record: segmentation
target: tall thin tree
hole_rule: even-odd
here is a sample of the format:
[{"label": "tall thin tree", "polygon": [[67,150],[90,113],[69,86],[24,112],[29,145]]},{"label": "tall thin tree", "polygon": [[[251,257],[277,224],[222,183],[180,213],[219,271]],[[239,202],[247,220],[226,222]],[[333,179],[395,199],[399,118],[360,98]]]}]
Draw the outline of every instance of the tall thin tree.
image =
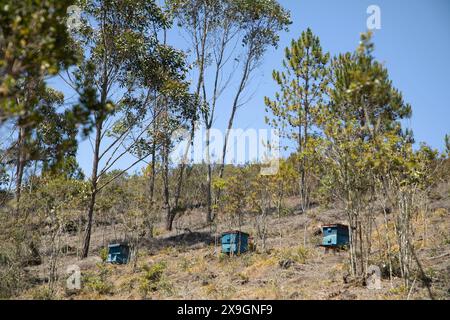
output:
[{"label": "tall thin tree", "polygon": [[284,71],[273,71],[273,77],[280,88],[280,92],[275,94],[275,100],[265,97],[266,111],[272,113],[265,119],[269,124],[278,129],[289,138],[297,142],[300,199],[302,212],[306,212],[309,208],[310,202],[310,192],[308,184],[309,173],[308,169],[311,164],[308,158],[307,146],[315,123],[315,115],[323,102],[328,83],[327,78],[329,54],[323,52],[319,39],[309,28],[301,34],[299,40],[292,40],[291,47],[285,49],[285,57],[283,61]]}]

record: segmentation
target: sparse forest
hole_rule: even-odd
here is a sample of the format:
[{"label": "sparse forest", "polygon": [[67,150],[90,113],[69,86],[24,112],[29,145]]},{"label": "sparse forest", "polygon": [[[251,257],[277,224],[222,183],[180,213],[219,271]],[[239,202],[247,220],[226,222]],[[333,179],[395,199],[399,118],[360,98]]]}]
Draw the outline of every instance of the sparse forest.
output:
[{"label": "sparse forest", "polygon": [[[314,30],[290,30],[292,15],[280,2],[271,0],[0,0],[0,299],[258,299],[450,299],[450,135],[443,137],[440,151],[416,139],[407,122],[414,114],[414,107],[393,83],[386,64],[376,59],[376,36],[370,31],[360,34],[359,45],[350,52],[331,54]],[[268,163],[251,159],[243,163],[227,163],[227,153],[234,149],[232,131],[247,108],[260,77],[259,68],[279,46],[282,34],[293,38],[268,80],[276,91],[257,103],[266,121],[264,125],[280,133],[281,146],[275,174],[260,174]],[[221,253],[221,234],[232,229],[250,234],[248,252],[234,256]],[[342,224],[348,226],[349,245],[331,252],[322,248],[323,225]],[[108,244],[126,243],[130,251],[127,265],[108,264]],[[75,265],[81,269],[81,290],[67,289],[68,268]],[[195,139],[205,129],[203,161],[192,160]],[[224,143],[217,148],[212,133],[218,118],[225,120]],[[79,165],[81,143],[89,144],[81,156],[92,164],[88,173]],[[377,275],[383,287],[376,290],[366,289]],[[185,47],[173,46],[175,35],[185,40]],[[179,162],[171,155],[181,147]]]}]

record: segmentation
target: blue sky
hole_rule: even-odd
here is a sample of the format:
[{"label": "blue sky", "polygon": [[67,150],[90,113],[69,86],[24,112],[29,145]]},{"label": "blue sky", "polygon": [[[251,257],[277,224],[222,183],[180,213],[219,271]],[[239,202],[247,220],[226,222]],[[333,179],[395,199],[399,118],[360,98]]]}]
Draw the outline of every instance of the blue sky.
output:
[{"label": "blue sky", "polygon": [[[324,50],[334,55],[342,52],[353,51],[358,45],[360,32],[366,32],[366,21],[369,16],[366,12],[369,5],[378,5],[381,10],[381,30],[376,30],[374,36],[376,48],[375,55],[377,59],[385,64],[395,85],[404,94],[404,99],[413,106],[413,118],[405,122],[405,126],[412,128],[418,142],[423,141],[435,148],[443,150],[443,139],[446,133],[450,133],[450,11],[450,1],[445,0],[280,0],[281,4],[291,11],[292,23],[289,32],[281,34],[279,48],[269,50],[259,70],[255,73],[253,85],[253,96],[246,106],[240,109],[235,122],[235,127],[244,128],[265,128],[264,119],[264,95],[272,97],[277,89],[271,77],[272,69],[280,69],[284,48],[290,44],[291,39],[299,37],[302,31],[309,27],[319,36]],[[86,174],[90,174],[92,150],[88,141],[81,144],[78,154],[78,161]],[[218,115],[215,127],[224,128],[230,112],[230,105],[225,96],[218,106]],[[173,46],[185,48],[182,38],[174,36],[170,41]],[[125,168],[133,159],[125,157],[116,167]]]}]

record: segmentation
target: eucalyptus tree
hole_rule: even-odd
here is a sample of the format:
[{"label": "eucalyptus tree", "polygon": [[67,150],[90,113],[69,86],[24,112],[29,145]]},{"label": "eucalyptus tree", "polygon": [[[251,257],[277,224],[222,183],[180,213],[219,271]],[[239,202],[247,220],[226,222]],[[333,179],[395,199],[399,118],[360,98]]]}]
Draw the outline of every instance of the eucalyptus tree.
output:
[{"label": "eucalyptus tree", "polygon": [[260,0],[256,1],[242,0],[231,2],[231,12],[237,15],[237,26],[240,32],[243,51],[239,57],[243,65],[238,87],[237,87],[231,107],[231,113],[228,121],[228,125],[223,148],[220,172],[222,178],[225,166],[225,160],[229,137],[238,108],[245,104],[241,99],[244,93],[245,88],[249,85],[249,81],[252,74],[263,60],[265,54],[270,47],[276,48],[279,41],[279,34],[282,30],[287,31],[287,27],[291,23],[289,13],[279,4],[275,1]]},{"label": "eucalyptus tree", "polygon": [[311,164],[308,160],[308,152],[307,148],[315,123],[317,114],[321,105],[324,101],[328,83],[328,72],[329,54],[323,52],[319,39],[309,28],[303,32],[298,40],[292,40],[291,47],[285,48],[285,57],[283,61],[283,71],[273,71],[273,78],[280,88],[280,92],[276,93],[275,100],[265,97],[266,111],[272,114],[265,119],[270,125],[278,129],[290,139],[296,141],[299,160],[298,165],[301,207],[304,213],[309,207],[310,198],[307,180],[309,174],[308,170]]},{"label": "eucalyptus tree", "polygon": [[[180,204],[181,190],[183,182],[184,169],[187,153],[181,161],[182,165],[179,171],[177,188],[173,193],[170,187],[169,180],[171,161],[171,154],[178,142],[176,131],[185,130],[191,131],[198,114],[198,101],[195,95],[189,92],[189,82],[185,81],[188,68],[185,64],[185,56],[180,52],[176,51],[167,45],[167,26],[163,26],[160,34],[155,34],[156,39],[161,38],[161,50],[163,59],[173,59],[165,62],[171,65],[159,71],[159,84],[145,77],[139,77],[137,90],[130,90],[124,99],[123,118],[115,122],[114,126],[111,131],[111,135],[122,140],[122,145],[130,145],[129,152],[138,159],[151,156],[149,190],[149,203],[154,203],[154,195],[156,171],[156,163],[160,158],[161,162],[163,180],[164,208],[166,212],[166,228],[171,231],[173,221],[177,213],[181,211]],[[166,17],[170,19],[170,13],[166,11]]]},{"label": "eucalyptus tree", "polygon": [[[172,230],[172,225],[177,213],[188,204],[180,205],[181,191],[181,185],[183,182],[183,171],[178,172],[178,184],[173,192],[169,182],[172,170],[172,154],[180,138],[175,135],[179,130],[190,131],[192,123],[191,120],[196,118],[197,108],[197,101],[194,95],[190,94],[188,90],[189,84],[184,81],[184,74],[180,72],[180,77],[177,81],[172,83],[175,86],[162,90],[160,96],[155,98],[150,112],[150,116],[148,120],[138,122],[136,126],[138,132],[141,132],[145,134],[131,135],[127,142],[134,146],[131,150],[132,154],[139,159],[144,155],[151,155],[150,173],[149,200],[153,202],[154,194],[157,158],[161,159],[161,171],[163,179],[163,195],[164,208],[166,212],[166,230]],[[126,112],[125,120],[119,122],[121,126],[127,128],[128,126],[122,126],[126,120],[126,122],[134,117]],[[185,159],[176,159],[184,163]],[[143,114],[139,111],[136,115]]]},{"label": "eucalyptus tree", "polygon": [[[248,101],[243,101],[244,92],[250,83],[250,78],[269,47],[278,44],[278,33],[290,24],[289,14],[276,1],[262,0],[253,1],[247,0],[169,0],[168,3],[178,21],[179,26],[184,30],[193,49],[191,53],[196,71],[195,93],[200,99],[202,121],[205,126],[206,132],[205,151],[208,170],[206,181],[207,187],[207,222],[211,222],[213,218],[212,211],[212,178],[213,168],[210,149],[210,132],[216,117],[216,108],[221,97],[226,90],[231,93],[233,97],[230,107],[230,113],[224,145],[219,176],[223,177],[224,165],[230,130],[233,125],[237,110]],[[211,86],[207,85],[205,79],[211,79]],[[234,89],[232,84],[235,80],[238,85]],[[235,78],[236,72],[241,73]]]},{"label": "eucalyptus tree", "polygon": [[[178,182],[172,197],[170,195],[169,172],[170,160],[169,155],[174,149],[177,142],[176,131],[182,128],[185,130],[195,130],[191,127],[193,124],[192,119],[196,120],[197,110],[197,98],[193,95],[185,95],[177,98],[176,96],[167,97],[164,100],[167,105],[164,114],[164,121],[162,134],[163,140],[162,148],[163,170],[164,200],[166,212],[166,230],[172,230],[172,225],[175,218],[178,213],[184,211],[194,204],[190,204],[185,200],[183,204],[180,203],[181,197],[182,185],[184,181],[184,170],[187,159],[187,153],[185,152],[181,159],[176,160],[181,161],[181,165],[178,171]],[[178,110],[173,107],[178,105],[180,102],[181,104]],[[181,110],[182,114],[178,114],[179,110]],[[174,198],[171,203],[171,198]]]},{"label": "eucalyptus tree", "polygon": [[82,257],[88,256],[97,193],[119,176],[149,156],[146,152],[127,167],[100,184],[99,180],[109,172],[120,159],[131,152],[136,145],[137,141],[127,144],[126,140],[134,133],[137,137],[144,135],[152,122],[148,123],[136,134],[135,129],[138,123],[144,122],[153,105],[151,89],[159,94],[176,83],[179,74],[184,72],[184,62],[182,53],[161,43],[158,38],[158,33],[170,25],[170,21],[155,1],[141,0],[136,1],[109,0],[81,1],[77,3],[82,10],[81,24],[74,34],[74,45],[79,48],[79,53],[83,56],[82,61],[74,70],[62,77],[80,95],[80,105],[86,106],[92,111],[90,118],[93,129],[92,149],[93,149],[90,198],[87,214],[87,218]]},{"label": "eucalyptus tree", "polygon": [[[225,60],[225,46],[229,44],[233,35],[230,31],[231,26],[230,19],[226,18],[225,12],[226,2],[217,0],[168,0],[167,4],[177,21],[179,27],[184,29],[187,35],[189,44],[192,48],[191,53],[194,62],[193,64],[197,73],[197,78],[194,83],[195,94],[201,107],[202,119],[204,120],[207,131],[207,143],[206,141],[208,166],[207,183],[208,186],[207,191],[207,221],[212,222],[211,201],[211,182],[212,170],[209,158],[209,129],[212,121],[210,115],[214,115],[215,101],[220,94],[219,85],[219,77],[220,71],[223,67],[223,60]],[[209,108],[206,98],[206,88],[205,83],[206,71],[210,62],[214,56],[216,67],[216,77],[214,95],[216,98],[212,103],[211,109]],[[212,38],[213,33],[217,31],[223,22],[227,30],[223,33],[222,44],[217,53]],[[195,125],[193,120],[191,128],[191,140],[193,140],[195,133]],[[180,163],[180,173],[185,170],[186,162]],[[177,181],[181,189],[182,181]]]}]

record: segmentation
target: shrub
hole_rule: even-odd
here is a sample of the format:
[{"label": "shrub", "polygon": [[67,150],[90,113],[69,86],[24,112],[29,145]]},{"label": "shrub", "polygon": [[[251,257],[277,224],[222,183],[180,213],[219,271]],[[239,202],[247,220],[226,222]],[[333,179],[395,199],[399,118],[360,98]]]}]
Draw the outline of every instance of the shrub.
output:
[{"label": "shrub", "polygon": [[114,285],[109,281],[110,271],[107,266],[103,264],[97,264],[99,271],[95,274],[89,274],[85,276],[84,280],[86,288],[90,291],[96,292],[96,293],[104,295],[113,293]]},{"label": "shrub", "polygon": [[141,294],[145,297],[149,294],[147,293],[158,291],[159,289],[163,289],[167,291],[171,291],[171,287],[169,283],[163,277],[164,272],[166,268],[166,263],[163,261],[154,264],[150,266],[144,265],[143,270],[144,268],[144,273],[140,280],[140,288]]},{"label": "shrub", "polygon": [[51,300],[55,298],[55,294],[54,293],[49,287],[45,286],[43,287],[39,287],[32,290],[31,295],[33,300]]},{"label": "shrub", "polygon": [[104,263],[105,262],[106,262],[108,258],[108,248],[102,248],[100,251],[100,257]]},{"label": "shrub", "polygon": [[310,253],[309,249],[308,249],[303,246],[299,246],[291,249],[287,249],[281,250],[276,253],[277,258],[281,261],[290,261],[290,260],[300,264],[305,264],[310,255]]}]

